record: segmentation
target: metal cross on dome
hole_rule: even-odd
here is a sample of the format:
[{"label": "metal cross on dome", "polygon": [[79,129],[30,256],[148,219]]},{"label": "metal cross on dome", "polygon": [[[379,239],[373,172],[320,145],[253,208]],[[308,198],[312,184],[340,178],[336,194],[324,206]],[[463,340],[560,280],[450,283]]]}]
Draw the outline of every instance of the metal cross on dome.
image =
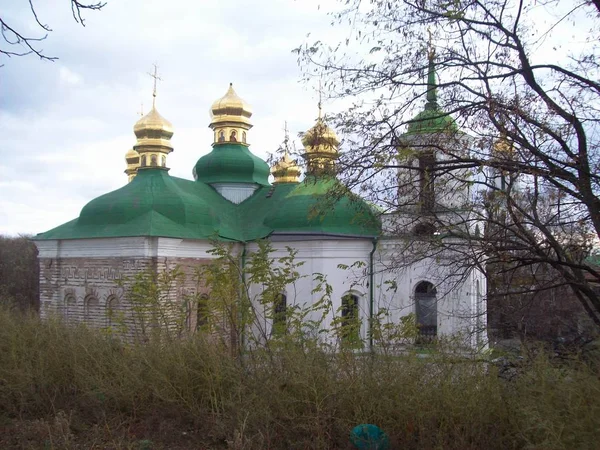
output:
[{"label": "metal cross on dome", "polygon": [[153,109],[155,106],[155,102],[157,90],[157,81],[164,81],[158,75],[158,66],[155,62],[153,65],[154,69],[154,73],[146,73],[149,75],[154,79],[153,92]]}]

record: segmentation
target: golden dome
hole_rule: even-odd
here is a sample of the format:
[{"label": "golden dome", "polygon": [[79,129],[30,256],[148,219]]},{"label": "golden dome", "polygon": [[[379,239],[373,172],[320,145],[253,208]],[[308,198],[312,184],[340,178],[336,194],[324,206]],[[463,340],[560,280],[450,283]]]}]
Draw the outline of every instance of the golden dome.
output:
[{"label": "golden dome", "polygon": [[[131,160],[136,160],[134,159],[139,158],[139,153],[135,150],[133,148],[129,150],[126,153],[125,157],[127,162],[128,162]],[[136,161],[132,161],[134,162]]]},{"label": "golden dome", "polygon": [[305,133],[302,138],[302,142],[306,149],[306,153],[316,152],[337,154],[337,149],[340,142],[338,137],[334,131],[328,126],[325,123],[321,117],[319,117],[315,125]]},{"label": "golden dome", "polygon": [[125,158],[126,162],[126,169],[124,172],[128,177],[128,182],[131,182],[136,175],[138,169],[140,165],[140,156],[138,152],[132,148],[126,152]]},{"label": "golden dome", "polygon": [[173,132],[173,128],[171,123],[160,115],[157,110],[153,107],[151,111],[139,120],[134,126],[134,132],[138,138],[144,134],[144,131],[158,131],[162,132],[166,135],[172,136]]},{"label": "golden dome", "polygon": [[275,163],[271,169],[271,172],[274,177],[274,184],[283,183],[295,183],[299,182],[299,178],[301,171],[300,167],[296,163],[288,154],[286,151],[281,159],[276,163]]},{"label": "golden dome", "polygon": [[231,83],[225,95],[214,102],[210,110],[211,119],[210,127],[214,132],[214,138],[213,145],[228,144],[234,143],[248,146],[247,136],[247,132],[252,126],[250,119],[252,115],[252,111],[249,105],[237,95]]},{"label": "golden dome", "polygon": [[302,142],[305,148],[305,152],[302,156],[307,162],[307,175],[331,175],[335,174],[335,161],[338,157],[338,148],[340,141],[336,134],[331,128],[327,126],[321,116],[319,104],[319,116],[314,126],[306,132],[302,138]]},{"label": "golden dome", "polygon": [[251,125],[249,120],[252,115],[252,110],[249,104],[239,97],[233,88],[232,83],[230,85],[225,95],[214,102],[211,107],[210,111],[212,120],[212,124],[220,122],[229,121],[242,122]]},{"label": "golden dome", "polygon": [[493,151],[494,155],[498,156],[502,155],[506,157],[511,157],[514,152],[514,144],[509,141],[503,134],[502,136],[495,141],[493,145]]}]

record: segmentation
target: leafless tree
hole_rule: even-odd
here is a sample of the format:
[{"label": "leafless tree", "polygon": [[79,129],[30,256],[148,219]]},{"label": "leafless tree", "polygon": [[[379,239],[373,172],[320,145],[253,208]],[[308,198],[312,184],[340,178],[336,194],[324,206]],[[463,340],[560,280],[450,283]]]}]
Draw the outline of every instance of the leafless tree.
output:
[{"label": "leafless tree", "polygon": [[[347,185],[367,196],[386,211],[388,232],[409,237],[397,264],[454,253],[447,261],[462,261],[465,269],[476,266],[495,275],[518,271],[532,275],[501,284],[506,294],[531,293],[568,285],[594,323],[600,327],[600,297],[595,288],[600,282],[600,271],[588,261],[600,238],[599,164],[600,51],[598,46],[600,1],[452,0],[346,0],[334,24],[350,24],[349,39],[333,45],[319,41],[296,49],[306,77],[322,77],[330,97],[352,99],[354,105],[331,119],[344,134],[346,150],[337,166]],[[566,23],[578,28],[579,42],[560,58],[560,28]],[[534,275],[544,272],[543,280]]]},{"label": "leafless tree", "polygon": [[[49,25],[42,22],[37,13],[34,5],[33,0],[29,0],[29,6],[33,17],[38,25],[41,29],[40,35],[36,36],[32,36],[25,34],[9,23],[0,14],[0,29],[3,41],[3,45],[0,48],[0,55],[7,57],[33,55],[38,56],[41,60],[54,61],[58,57],[46,55],[43,49],[39,48],[40,42],[44,41],[52,30]],[[85,21],[82,15],[82,10],[100,10],[107,4],[104,2],[86,3],[76,0],[70,0],[72,14],[75,21],[85,27]]]}]

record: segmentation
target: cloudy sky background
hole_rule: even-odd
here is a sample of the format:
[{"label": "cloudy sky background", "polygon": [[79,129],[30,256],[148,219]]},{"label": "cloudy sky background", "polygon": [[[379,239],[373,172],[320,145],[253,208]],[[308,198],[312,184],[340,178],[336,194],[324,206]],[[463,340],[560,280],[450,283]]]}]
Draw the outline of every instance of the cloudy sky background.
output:
[{"label": "cloudy sky background", "polygon": [[[0,234],[36,233],[45,231],[76,217],[87,201],[126,184],[124,154],[134,143],[133,125],[138,120],[142,102],[147,113],[151,104],[152,80],[147,74],[157,62],[162,80],[158,87],[157,110],[174,125],[174,150],[168,160],[172,175],[192,179],[192,168],[197,159],[211,150],[212,134],[208,127],[210,104],[225,93],[230,81],[241,97],[252,105],[254,127],[248,136],[252,151],[264,158],[276,151],[284,136],[283,127],[286,120],[292,137],[312,126],[317,114],[317,83],[300,83],[301,73],[292,50],[304,42],[309,32],[332,37],[345,31],[331,26],[326,1],[292,0],[224,0],[215,1],[109,0],[102,12],[85,11],[86,28],[73,21],[68,0],[38,0],[35,4],[39,20],[53,30],[40,46],[46,55],[60,57],[56,62],[41,61],[34,56],[2,58],[0,72]],[[44,35],[24,0],[3,0],[2,18],[25,35],[37,36]],[[339,6],[330,1],[329,10]]]},{"label": "cloudy sky background", "polygon": [[[284,121],[298,144],[297,133],[312,127],[317,114],[318,80],[301,83],[301,72],[292,49],[318,38],[327,42],[343,42],[351,30],[338,25],[332,28],[330,12],[343,6],[334,0],[109,0],[102,11],[84,11],[86,28],[73,21],[69,0],[34,0],[40,22],[49,25],[52,30],[47,39],[38,45],[46,55],[60,57],[56,62],[41,61],[35,56],[0,58],[0,121],[0,234],[34,234],[48,230],[76,217],[87,201],[126,184],[124,155],[135,143],[133,126],[140,116],[141,102],[148,113],[152,100],[152,64],[157,62],[162,80],[158,88],[157,110],[174,125],[174,151],[167,160],[171,175],[192,179],[192,169],[197,159],[211,151],[212,134],[208,127],[210,104],[225,93],[231,81],[239,95],[252,105],[254,126],[249,135],[252,152],[264,158],[277,150],[284,137]],[[536,6],[533,10],[532,36],[538,35],[533,54],[535,61],[563,61],[580,47],[597,43],[585,41],[593,22],[583,15],[553,26],[570,7],[569,1],[551,9]],[[36,37],[43,35],[25,0],[2,0],[2,18],[24,34]],[[325,101],[325,111],[332,113],[344,108],[344,104]]]}]

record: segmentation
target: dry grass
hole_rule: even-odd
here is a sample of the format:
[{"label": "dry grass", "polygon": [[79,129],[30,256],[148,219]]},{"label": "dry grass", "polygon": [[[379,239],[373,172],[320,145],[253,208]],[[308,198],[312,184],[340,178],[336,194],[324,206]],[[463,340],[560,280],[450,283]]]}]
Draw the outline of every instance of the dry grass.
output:
[{"label": "dry grass", "polygon": [[355,355],[351,353],[327,354],[315,348],[300,348],[290,343],[273,352],[254,351],[240,360],[232,359],[228,351],[200,338],[164,344],[151,342],[142,346],[124,345],[103,333],[83,328],[68,328],[58,323],[0,311],[0,448],[37,448],[58,449],[85,448],[180,449],[217,448],[250,449],[349,449],[349,430],[358,423],[376,423],[390,435],[393,449],[509,449],[513,448],[578,449],[597,448],[600,437],[600,381],[597,373],[576,361],[557,366],[542,356],[526,364],[523,374],[511,383],[498,379],[493,368],[483,362],[451,361],[442,355],[426,359]]}]

